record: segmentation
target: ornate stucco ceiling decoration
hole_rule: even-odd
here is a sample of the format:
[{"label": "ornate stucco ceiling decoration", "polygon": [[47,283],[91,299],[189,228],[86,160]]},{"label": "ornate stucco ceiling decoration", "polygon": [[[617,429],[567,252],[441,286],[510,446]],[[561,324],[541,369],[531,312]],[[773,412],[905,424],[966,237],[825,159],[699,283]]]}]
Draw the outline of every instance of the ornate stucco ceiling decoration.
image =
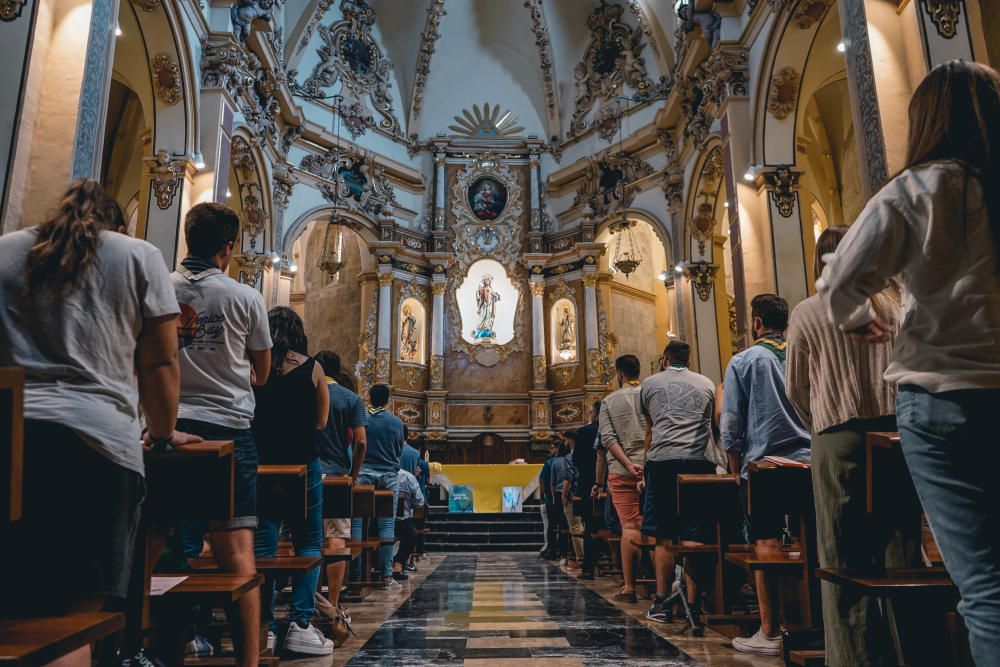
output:
[{"label": "ornate stucco ceiling decoration", "polygon": [[[363,134],[368,127],[374,126],[396,137],[401,137],[401,126],[393,111],[393,99],[390,93],[390,77],[393,67],[372,34],[376,18],[375,11],[363,0],[342,0],[339,7],[344,18],[327,26],[321,26],[317,29],[323,45],[318,49],[320,60],[304,83],[299,84],[294,81],[295,72],[290,72],[290,88],[301,97],[322,99],[330,96],[329,90],[339,81],[342,85],[343,104],[340,109],[346,126],[353,138]],[[368,110],[368,103],[379,117],[378,122]]]},{"label": "ornate stucco ceiling decoration", "polygon": [[767,110],[775,119],[783,120],[796,109],[800,82],[800,75],[793,67],[783,67],[772,79],[769,90]]},{"label": "ornate stucco ceiling decoration", "polygon": [[631,155],[618,153],[598,159],[589,158],[583,181],[577,190],[573,206],[589,205],[595,217],[602,218],[629,206],[635,195],[625,184],[633,184],[637,181],[653,174],[654,170],[648,163]]},{"label": "ornate stucco ceiling decoration", "polygon": [[445,0],[430,0],[425,27],[421,35],[421,42],[416,61],[416,72],[408,118],[407,130],[411,138],[416,140],[419,132],[419,121],[423,103],[424,93],[431,70],[431,63],[435,50],[435,44],[441,36],[439,29],[441,20],[446,13],[445,8]]},{"label": "ornate stucco ceiling decoration", "polygon": [[152,57],[150,64],[157,97],[167,105],[173,105],[181,100],[182,92],[179,67],[176,61],[169,55],[165,53],[159,53]]},{"label": "ornate stucco ceiling decoration", "polygon": [[302,170],[328,181],[319,188],[324,198],[331,202],[337,202],[346,207],[356,209],[372,216],[376,216],[386,207],[396,202],[395,192],[382,166],[375,161],[374,154],[340,153],[336,151],[329,151],[319,155],[306,155],[299,164]]},{"label": "ornate stucco ceiling decoration", "polygon": [[554,68],[554,62],[549,34],[549,29],[545,18],[541,0],[525,0],[524,6],[528,9],[532,22],[532,30],[539,53],[539,59],[544,89],[547,119],[550,139],[556,142],[560,137],[560,124],[557,87],[557,83]]},{"label": "ornate stucco ceiling decoration", "polygon": [[[615,4],[609,5],[602,3],[586,18],[591,40],[585,51],[582,61],[575,66],[574,74],[576,91],[574,101],[575,108],[567,135],[571,137],[587,131],[593,125],[586,118],[599,99],[608,102],[625,92],[623,87],[628,86],[641,98],[652,92],[653,84],[649,79],[642,53],[644,47],[642,27],[632,28],[621,21],[625,7]],[[603,129],[602,136],[612,137],[621,118],[610,114],[606,110],[597,122]],[[608,121],[613,120],[614,126],[609,128]]]},{"label": "ornate stucco ceiling decoration", "polygon": [[497,138],[514,136],[524,131],[524,127],[517,126],[519,119],[508,110],[502,112],[499,103],[491,108],[490,103],[484,103],[482,111],[475,103],[471,112],[467,109],[463,109],[462,116],[454,116],[455,124],[448,128],[460,135],[472,138]]}]

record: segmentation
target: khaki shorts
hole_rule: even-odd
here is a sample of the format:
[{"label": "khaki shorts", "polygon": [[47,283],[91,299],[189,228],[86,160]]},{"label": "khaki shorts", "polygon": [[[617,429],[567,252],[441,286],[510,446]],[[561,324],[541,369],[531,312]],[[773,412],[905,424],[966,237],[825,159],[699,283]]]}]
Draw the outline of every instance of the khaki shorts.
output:
[{"label": "khaki shorts", "polygon": [[334,538],[347,540],[351,538],[351,519],[347,518],[335,518],[333,519],[324,519],[324,528],[326,538]]}]

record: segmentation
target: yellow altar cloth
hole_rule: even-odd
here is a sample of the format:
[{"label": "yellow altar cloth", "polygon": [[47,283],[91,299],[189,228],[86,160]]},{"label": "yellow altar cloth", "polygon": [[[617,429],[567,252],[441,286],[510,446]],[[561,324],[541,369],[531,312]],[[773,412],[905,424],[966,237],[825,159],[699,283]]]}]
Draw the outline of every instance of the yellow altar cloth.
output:
[{"label": "yellow altar cloth", "polygon": [[441,483],[450,492],[452,485],[464,485],[473,487],[473,507],[475,512],[493,512],[498,513],[502,511],[502,489],[506,486],[522,487],[522,499],[526,498],[537,489],[538,476],[542,468],[542,464],[460,465],[449,465],[441,464],[432,466],[431,482]]}]

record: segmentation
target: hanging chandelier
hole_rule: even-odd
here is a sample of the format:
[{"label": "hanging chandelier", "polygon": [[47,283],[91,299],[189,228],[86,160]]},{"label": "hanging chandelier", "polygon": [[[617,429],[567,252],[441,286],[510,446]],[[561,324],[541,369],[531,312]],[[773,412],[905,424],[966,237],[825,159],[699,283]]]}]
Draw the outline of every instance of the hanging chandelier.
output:
[{"label": "hanging chandelier", "polygon": [[612,266],[627,277],[636,270],[642,261],[642,256],[632,230],[636,222],[628,220],[623,213],[622,219],[611,224],[609,228],[612,235],[616,236],[615,248],[612,262]]},{"label": "hanging chandelier", "polygon": [[[609,228],[611,234],[617,236],[612,264],[614,268],[624,274],[627,280],[631,273],[635,271],[642,262],[642,257],[632,231],[635,222],[628,219],[625,210],[625,194],[627,190],[626,171],[623,167],[620,185],[622,194],[621,203],[621,219],[611,224]],[[623,140],[623,130],[624,122],[619,122],[619,153],[623,160],[626,156]],[[621,98],[617,99],[619,119],[624,119],[621,107]]]},{"label": "hanging chandelier", "polygon": [[343,227],[338,211],[341,196],[346,194],[346,184],[342,176],[339,172],[340,158],[339,124],[340,114],[340,106],[343,98],[338,95],[334,95],[334,126],[336,138],[336,142],[333,177],[335,181],[333,192],[333,211],[325,231],[322,250],[317,266],[332,279],[337,275],[344,266],[343,255]]}]

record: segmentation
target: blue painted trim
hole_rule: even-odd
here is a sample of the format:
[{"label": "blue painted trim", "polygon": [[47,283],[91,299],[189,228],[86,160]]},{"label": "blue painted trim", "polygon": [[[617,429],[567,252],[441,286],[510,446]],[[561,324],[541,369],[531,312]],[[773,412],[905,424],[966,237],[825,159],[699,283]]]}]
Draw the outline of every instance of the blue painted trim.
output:
[{"label": "blue painted trim", "polygon": [[112,66],[113,44],[117,4],[117,0],[93,0],[84,74],[81,86],[72,171],[72,178],[99,178],[99,162],[97,158],[98,141],[103,141],[103,128],[105,120],[104,101],[106,97],[108,74]]}]

